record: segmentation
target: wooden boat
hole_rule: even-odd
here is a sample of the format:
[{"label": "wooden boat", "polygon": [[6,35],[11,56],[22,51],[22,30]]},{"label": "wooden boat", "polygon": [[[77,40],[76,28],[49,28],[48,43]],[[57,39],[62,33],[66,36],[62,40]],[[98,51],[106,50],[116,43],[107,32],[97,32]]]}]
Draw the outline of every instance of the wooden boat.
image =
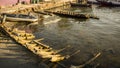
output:
[{"label": "wooden boat", "polygon": [[3,15],[1,16],[6,15],[6,20],[11,21],[20,21],[31,22],[35,22],[39,20],[36,18],[36,17],[28,15],[22,14],[12,14],[4,13],[0,15]]},{"label": "wooden boat", "polygon": [[87,4],[75,3],[70,3],[72,7],[73,6],[84,7],[91,7],[92,5],[91,4]]},{"label": "wooden boat", "polygon": [[54,11],[46,10],[45,12],[51,13],[61,16],[73,18],[81,18],[86,19],[90,18],[99,19],[98,17],[91,14],[88,14],[78,13],[70,11],[61,11],[57,10],[59,11]]},{"label": "wooden boat", "polygon": [[[42,58],[50,59],[51,62],[57,62],[65,59],[66,57],[59,54],[54,50],[48,46],[44,44],[39,42],[40,41],[34,40],[34,35],[30,33],[26,33],[21,35],[20,35],[22,31],[24,33],[24,31],[18,30],[15,29],[15,30],[8,28],[2,24],[0,24],[0,28],[2,31],[4,33],[8,36],[10,37],[15,41],[21,45],[25,47],[31,51],[35,54],[41,57]],[[29,37],[31,36],[31,38],[30,39],[26,39],[29,38]],[[28,38],[25,38],[26,37]]]},{"label": "wooden boat", "polygon": [[94,0],[88,0],[87,3],[90,4],[94,4],[99,5],[99,2],[98,2]]},{"label": "wooden boat", "polygon": [[[25,47],[35,54],[42,58],[48,59],[45,61],[51,61],[50,64],[51,62],[56,63],[62,66],[63,67],[68,68],[63,64],[59,63],[59,61],[61,61],[65,59],[68,59],[72,56],[80,52],[80,50],[78,50],[70,55],[68,55],[64,56],[58,53],[68,48],[69,46],[66,47],[62,49],[58,50],[54,50],[50,47],[49,46],[42,43],[39,41],[43,40],[43,38],[41,39],[34,40],[34,38],[35,38],[33,34],[29,33],[27,33],[24,31],[19,30],[15,28],[15,30],[7,27],[4,25],[5,19],[5,17],[3,17],[3,19],[1,23],[0,24],[0,28],[1,32],[8,36],[12,39],[17,43]],[[29,36],[33,37],[30,39],[24,39],[24,37],[31,37]]]},{"label": "wooden boat", "polygon": [[118,0],[95,0],[101,4],[99,5],[106,6],[113,6],[120,7],[120,1]]}]

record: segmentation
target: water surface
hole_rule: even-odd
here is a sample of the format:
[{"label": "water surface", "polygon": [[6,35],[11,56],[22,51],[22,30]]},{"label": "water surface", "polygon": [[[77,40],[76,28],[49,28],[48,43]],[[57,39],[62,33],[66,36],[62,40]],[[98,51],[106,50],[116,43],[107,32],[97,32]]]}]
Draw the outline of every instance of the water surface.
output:
[{"label": "water surface", "polygon": [[65,18],[57,16],[45,16],[45,18],[44,20],[39,22],[39,24],[35,25],[26,25],[23,23],[16,24],[16,27],[17,25],[19,29],[24,29],[28,32],[33,32],[33,33],[36,37],[36,39],[40,38],[44,38],[43,43],[45,43],[49,45],[55,49],[60,49],[65,47],[68,45],[72,46],[71,47],[60,53],[64,55],[69,54],[71,54],[78,50],[82,51],[81,52],[67,60],[63,62],[65,65],[72,65],[70,64],[77,65],[82,64],[87,61],[99,52],[101,52],[101,56],[94,61],[91,65],[94,65],[98,63],[101,64],[97,67],[100,68],[120,68],[120,49],[119,51],[120,47],[120,8],[114,8],[96,7],[92,9],[90,8],[82,8],[78,7],[77,9],[76,7],[74,8],[64,9],[66,10],[75,11],[73,12],[89,13],[97,15],[100,19],[99,20],[93,19],[83,19]]}]

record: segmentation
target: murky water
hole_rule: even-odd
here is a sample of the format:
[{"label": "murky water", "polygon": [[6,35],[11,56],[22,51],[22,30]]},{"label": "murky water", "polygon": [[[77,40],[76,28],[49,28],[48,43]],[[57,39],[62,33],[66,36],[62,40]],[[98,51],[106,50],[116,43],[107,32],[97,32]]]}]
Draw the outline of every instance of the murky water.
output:
[{"label": "murky water", "polygon": [[78,50],[80,50],[80,53],[71,57],[71,58],[63,62],[65,65],[72,65],[70,64],[77,65],[82,64],[92,58],[94,54],[98,54],[96,53],[101,52],[101,56],[91,63],[91,65],[96,65],[97,63],[101,64],[97,67],[100,68],[120,68],[120,47],[120,8],[114,8],[96,7],[92,9],[90,8],[83,8],[77,7],[79,8],[70,8],[65,10],[68,10],[78,12],[87,13],[91,13],[96,15],[100,18],[99,20],[93,19],[85,19],[87,20],[82,19],[64,18],[57,16],[45,16],[45,18],[44,20],[39,22],[39,24],[35,25],[30,25],[32,24],[26,25],[23,23],[16,24],[16,27],[17,25],[19,29],[23,29],[25,28],[27,32],[33,32],[36,37],[36,39],[39,38],[45,38],[43,42],[49,45],[55,49],[60,49],[65,47],[68,45],[72,46],[71,47],[60,53],[64,55],[69,54],[71,54]]}]

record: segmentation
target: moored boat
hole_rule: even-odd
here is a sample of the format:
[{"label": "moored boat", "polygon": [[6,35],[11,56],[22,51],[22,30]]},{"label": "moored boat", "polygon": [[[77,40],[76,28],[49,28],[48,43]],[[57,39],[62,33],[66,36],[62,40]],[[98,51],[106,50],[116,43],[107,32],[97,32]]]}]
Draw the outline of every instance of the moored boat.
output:
[{"label": "moored boat", "polygon": [[46,10],[45,12],[51,13],[61,16],[72,18],[76,18],[87,19],[91,18],[96,19],[100,19],[96,16],[91,14],[81,13],[74,12],[70,11],[65,11],[55,10],[57,11]]},{"label": "moored boat", "polygon": [[99,3],[101,4],[99,5],[106,6],[113,6],[120,7],[120,1],[118,0],[95,0]]},{"label": "moored boat", "polygon": [[3,16],[6,15],[6,20],[11,21],[21,21],[30,22],[34,22],[38,21],[38,17],[37,19],[36,17],[24,14],[13,14],[5,13],[0,14]]},{"label": "moored boat", "polygon": [[87,4],[75,3],[70,3],[72,7],[73,6],[84,7],[91,7],[92,5],[91,4]]},{"label": "moored boat", "polygon": [[98,4],[100,3],[95,0],[88,0],[87,3],[89,4],[93,4],[100,5]]}]

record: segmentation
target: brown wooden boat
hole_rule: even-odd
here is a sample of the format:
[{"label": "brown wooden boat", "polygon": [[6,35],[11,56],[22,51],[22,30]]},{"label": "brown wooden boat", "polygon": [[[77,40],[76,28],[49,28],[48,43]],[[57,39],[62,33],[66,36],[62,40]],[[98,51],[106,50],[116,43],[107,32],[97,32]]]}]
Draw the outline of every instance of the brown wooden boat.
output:
[{"label": "brown wooden boat", "polygon": [[[44,44],[39,42],[40,41],[34,40],[35,36],[33,34],[29,33],[25,33],[24,31],[18,30],[15,29],[15,30],[8,28],[1,24],[0,23],[0,28],[2,31],[3,32],[8,36],[10,37],[15,41],[25,47],[31,51],[35,54],[43,58],[50,59],[51,62],[57,62],[65,59],[65,56],[63,56],[59,54],[58,53],[56,50],[54,50],[48,46]],[[22,34],[20,33],[23,32]]]},{"label": "brown wooden boat", "polygon": [[100,2],[100,5],[104,6],[108,6],[112,7],[112,6],[116,7],[120,7],[120,1],[118,0],[96,0],[99,4]]},{"label": "brown wooden boat", "polygon": [[71,6],[75,7],[73,6],[84,7],[91,7],[92,5],[91,4],[87,4],[75,3],[71,3],[70,2]]},{"label": "brown wooden boat", "polygon": [[78,18],[89,19],[87,18],[99,19],[97,16],[90,14],[86,13],[88,14],[84,13],[78,13],[70,11],[63,11],[59,10],[61,11],[57,10],[55,11],[47,10],[45,12],[51,13],[61,16],[74,18]]}]

